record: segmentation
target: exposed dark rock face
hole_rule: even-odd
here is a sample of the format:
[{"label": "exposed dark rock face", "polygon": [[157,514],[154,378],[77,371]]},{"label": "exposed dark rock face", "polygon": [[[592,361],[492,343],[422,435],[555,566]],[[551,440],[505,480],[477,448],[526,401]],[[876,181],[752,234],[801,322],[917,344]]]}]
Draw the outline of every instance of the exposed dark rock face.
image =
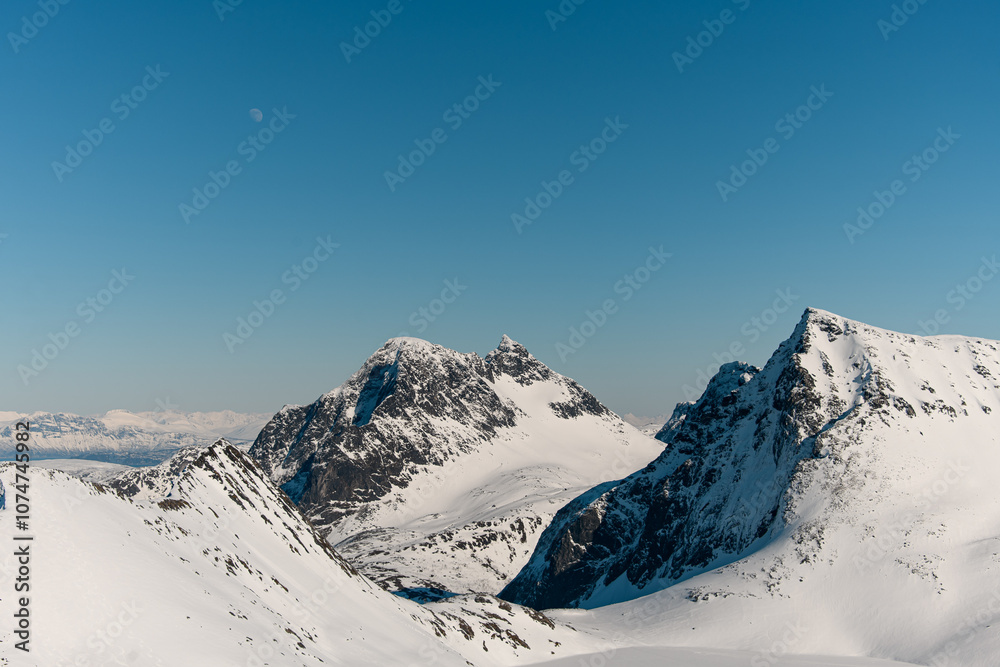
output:
[{"label": "exposed dark rock face", "polygon": [[505,375],[514,379],[523,386],[528,386],[536,382],[548,380],[555,376],[551,370],[528,353],[525,347],[504,335],[498,348],[487,355],[485,362],[489,370],[490,379],[500,375]]},{"label": "exposed dark rock face", "polygon": [[[406,487],[416,465],[437,465],[460,453],[472,450],[495,436],[498,428],[513,426],[517,412],[492,390],[491,379],[502,372],[528,383],[542,372],[528,361],[550,371],[532,358],[519,354],[524,348],[510,341],[510,352],[497,351],[486,361],[474,354],[461,354],[415,339],[392,339],[376,352],[348,382],[308,406],[286,407],[266,425],[249,452],[300,507],[320,525],[328,526],[365,503],[379,499],[395,487]],[[448,422],[463,424],[464,432],[457,434]]]},{"label": "exposed dark rock face", "polygon": [[[180,450],[158,465],[127,470],[106,481],[104,485],[113,489],[121,496],[134,499],[154,499],[169,496],[177,480],[186,469],[201,457],[206,450],[205,446],[191,446]],[[226,440],[221,438],[212,446],[224,448],[233,446]]]},{"label": "exposed dark rock face", "polygon": [[[737,559],[761,539],[781,529],[794,501],[795,477],[824,469],[832,489],[845,473],[843,451],[852,444],[845,427],[863,427],[865,419],[911,419],[915,409],[894,391],[889,372],[865,343],[865,337],[904,336],[877,330],[813,309],[807,311],[791,337],[782,344],[762,370],[739,362],[723,365],[697,402],[680,404],[656,437],[668,445],[661,455],[643,469],[622,480],[601,485],[562,508],[541,537],[530,562],[500,594],[504,599],[541,609],[606,603],[649,593]],[[928,400],[922,407],[950,415],[951,404],[938,406]],[[831,359],[835,344],[843,357]]]},{"label": "exposed dark rock face", "polygon": [[285,406],[263,429],[249,453],[341,552],[381,586],[392,591],[498,592],[523,567],[543,530],[560,506],[593,484],[643,464],[657,455],[662,445],[628,425],[574,381],[549,369],[519,344],[505,335],[497,348],[485,356],[463,354],[413,338],[392,339],[374,353],[347,382],[307,406]]},{"label": "exposed dark rock face", "polygon": [[329,528],[343,518],[364,510],[366,505],[387,497],[394,490],[405,489],[422,466],[437,466],[488,445],[498,437],[499,430],[514,427],[524,413],[495,385],[505,379],[527,389],[540,382],[557,383],[570,398],[549,404],[553,414],[566,420],[585,414],[618,419],[576,382],[558,375],[528,353],[525,348],[505,335],[498,348],[482,358],[475,354],[464,354],[412,338],[392,339],[379,349],[348,382],[307,406],[285,406],[264,428],[249,452],[317,525]]}]

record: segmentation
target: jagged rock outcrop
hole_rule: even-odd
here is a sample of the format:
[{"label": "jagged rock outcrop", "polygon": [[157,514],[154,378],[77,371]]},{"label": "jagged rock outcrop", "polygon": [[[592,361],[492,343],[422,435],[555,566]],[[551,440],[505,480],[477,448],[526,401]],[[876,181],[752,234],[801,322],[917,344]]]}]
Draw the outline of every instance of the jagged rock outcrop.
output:
[{"label": "jagged rock outcrop", "polygon": [[418,339],[399,338],[388,341],[346,383],[307,406],[285,406],[264,428],[249,452],[299,506],[361,570],[392,590],[427,589],[497,592],[525,561],[540,531],[560,505],[593,484],[614,475],[611,468],[640,465],[657,454],[662,445],[630,427],[573,380],[555,373],[506,335],[496,350],[484,357],[460,353]]},{"label": "jagged rock outcrop", "polygon": [[[500,597],[537,608],[591,606],[634,598],[734,561],[795,526],[796,557],[807,563],[823,558],[824,532],[828,523],[855,519],[835,509],[870,502],[861,490],[879,475],[884,430],[898,434],[894,446],[905,453],[908,427],[920,433],[943,420],[974,422],[996,409],[1000,358],[997,343],[957,337],[921,338],[882,330],[809,308],[795,330],[761,370],[739,362],[723,365],[697,402],[681,404],[657,436],[667,445],[663,453],[646,467],[620,481],[597,486],[562,509],[542,535],[530,562],[504,590]],[[823,510],[799,526],[803,506],[813,508],[821,497]],[[955,427],[954,436],[984,438],[983,432]]]}]

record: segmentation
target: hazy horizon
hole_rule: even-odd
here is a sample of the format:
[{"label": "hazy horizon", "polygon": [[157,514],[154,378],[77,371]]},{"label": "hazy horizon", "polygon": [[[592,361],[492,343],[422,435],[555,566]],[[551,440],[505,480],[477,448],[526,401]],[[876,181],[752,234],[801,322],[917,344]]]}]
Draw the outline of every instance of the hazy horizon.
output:
[{"label": "hazy horizon", "polygon": [[348,2],[320,7],[183,0],[168,6],[63,4],[38,27],[31,22],[40,5],[21,1],[0,10],[6,44],[0,70],[14,94],[3,108],[5,215],[0,224],[0,273],[5,289],[0,409],[95,414],[115,407],[148,412],[167,399],[182,410],[262,412],[311,401],[343,382],[387,339],[403,333],[485,355],[507,333],[554,370],[573,378],[619,414],[664,415],[734,346],[740,359],[761,366],[809,305],[895,331],[1000,338],[995,187],[997,73],[997,5],[926,3],[901,18],[891,2],[792,8],[748,0],[659,5],[597,2],[530,5],[436,7],[409,2]]}]

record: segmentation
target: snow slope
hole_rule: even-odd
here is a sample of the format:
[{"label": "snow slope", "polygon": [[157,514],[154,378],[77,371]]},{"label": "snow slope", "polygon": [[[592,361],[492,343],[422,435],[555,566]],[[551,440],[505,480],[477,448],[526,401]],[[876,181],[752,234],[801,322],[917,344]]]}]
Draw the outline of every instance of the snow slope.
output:
[{"label": "snow slope", "polygon": [[[249,457],[222,441],[204,449],[179,470],[168,498],[133,501],[104,486],[84,482],[59,471],[32,469],[31,591],[32,651],[28,656],[13,648],[11,632],[0,633],[0,664],[57,667],[116,664],[149,667],[244,665],[505,665],[568,655],[581,650],[598,650],[601,644],[536,612],[483,596],[462,597],[425,607],[389,594],[360,575],[327,544]],[[18,568],[11,548],[0,559],[0,586],[9,591]],[[10,546],[15,532],[12,511],[0,512],[0,539]],[[10,620],[15,608],[10,595],[0,596],[0,615]],[[13,488],[14,466],[4,463],[0,477]]]},{"label": "snow slope", "polygon": [[413,338],[392,339],[374,354],[350,380],[308,406],[285,406],[263,430],[250,452],[351,562],[389,590],[426,592],[427,588],[458,592],[497,592],[524,565],[541,531],[562,505],[598,481],[624,474],[659,454],[663,444],[629,426],[573,381],[551,371],[506,335],[498,348],[484,359],[475,354],[463,354]]},{"label": "snow slope", "polygon": [[536,664],[552,667],[618,666],[623,667],[661,667],[675,665],[686,667],[771,667],[903,667],[912,663],[853,657],[791,655],[780,653],[772,654],[767,651],[737,651],[707,648],[679,648],[642,646],[611,649],[596,653],[563,658]]},{"label": "snow slope", "polygon": [[[40,466],[31,471],[33,654],[14,651],[9,630],[0,634],[0,664],[58,667],[73,665],[281,665],[554,665],[683,665],[687,667],[884,667],[916,664],[940,667],[994,667],[1000,654],[1000,496],[995,481],[1000,465],[1000,342],[958,337],[921,338],[882,330],[811,309],[763,370],[737,363],[723,368],[697,403],[680,405],[660,434],[666,449],[646,467],[622,480],[621,458],[600,479],[612,479],[582,494],[547,528],[527,569],[543,602],[565,591],[569,603],[596,608],[537,612],[485,595],[466,594],[423,606],[383,591],[341,558],[251,458],[224,442],[180,452],[160,466],[123,472],[103,487]],[[390,403],[382,382],[361,382],[377,400],[362,401],[364,430],[390,412],[396,426],[457,428],[447,409],[474,412],[491,401],[486,391],[461,406],[454,398],[487,387],[514,416],[514,423],[456,453],[449,448],[432,473],[454,464],[454,474],[424,488],[418,474],[394,489],[420,518],[424,501],[447,509],[475,497],[460,490],[474,480],[500,488],[471,510],[503,505],[505,479],[524,490],[538,484],[471,465],[487,451],[525,467],[545,458],[547,447],[567,458],[578,455],[560,436],[580,423],[597,432],[603,411],[518,353],[514,358],[493,358],[485,387],[468,375],[446,372],[447,387],[423,383],[424,400]],[[10,548],[0,555],[0,590],[10,591],[17,563]],[[13,511],[0,512],[0,540],[13,544]],[[12,618],[10,594],[0,594],[0,617]],[[0,479],[13,490],[13,466],[1,464]],[[530,425],[531,447],[512,436]],[[410,391],[402,372],[393,391]],[[317,408],[310,428],[326,428]]]},{"label": "snow slope", "polygon": [[[132,500],[105,486],[87,483],[59,471],[36,468],[30,472],[33,503],[31,530],[17,535],[32,535],[30,568],[31,654],[15,650],[10,632],[0,633],[0,664],[35,667],[125,665],[140,667],[301,666],[321,665],[429,667],[523,665],[583,655],[589,664],[630,664],[635,639],[618,633],[590,632],[489,596],[467,595],[423,606],[387,593],[366,579],[336,554],[249,457],[221,441],[178,466],[169,497]],[[10,549],[0,557],[0,586],[9,591],[19,565]],[[15,529],[10,511],[0,513],[0,539],[12,545]],[[687,662],[694,667],[745,665],[746,654],[733,653],[729,662]],[[0,616],[10,619],[16,608],[10,595],[0,596]],[[0,478],[13,489],[13,465],[2,464]],[[794,666],[824,663],[792,662]],[[672,648],[668,655],[685,655]]]},{"label": "snow slope", "polygon": [[762,370],[736,363],[723,367],[696,404],[679,406],[680,414],[660,433],[668,448],[651,464],[620,482],[608,483],[580,497],[547,528],[531,561],[500,597],[542,607],[582,606],[594,611],[556,612],[555,617],[607,631],[626,622],[638,642],[758,651],[791,632],[790,652],[887,658],[923,664],[993,666],[1000,655],[1000,436],[1000,342],[955,336],[921,337],[891,332],[811,309]]}]

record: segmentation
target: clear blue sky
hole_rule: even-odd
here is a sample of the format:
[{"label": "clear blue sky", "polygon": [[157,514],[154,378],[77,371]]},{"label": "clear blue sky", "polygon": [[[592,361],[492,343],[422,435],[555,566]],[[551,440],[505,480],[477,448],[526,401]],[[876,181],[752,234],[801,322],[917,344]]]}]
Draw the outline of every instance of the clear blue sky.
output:
[{"label": "clear blue sky", "polygon": [[[743,359],[760,364],[792,329],[806,305],[909,333],[943,310],[941,331],[1000,339],[1000,275],[966,298],[950,292],[978,274],[993,276],[981,260],[1000,252],[996,199],[1000,8],[994,3],[928,1],[892,31],[893,2],[779,3],[760,0],[626,3],[589,0],[558,22],[559,2],[467,3],[390,2],[276,3],[246,0],[222,16],[212,1],[68,3],[49,19],[36,2],[13,0],[0,11],[0,71],[6,95],[0,109],[0,278],[3,286],[0,409],[98,412],[117,407],[150,411],[167,398],[181,409],[269,411],[307,401],[339,384],[388,338],[404,332],[464,351],[489,352],[506,332],[555,369],[577,379],[617,412],[667,413],[720,352],[739,342]],[[844,226],[898,178],[904,190],[884,213],[850,243]],[[179,208],[232,160],[236,175],[188,224]],[[565,170],[563,190],[532,224],[517,229],[511,217]],[[277,288],[285,299],[243,343],[223,339]],[[556,347],[610,298],[615,310],[573,355]],[[385,174],[439,129],[433,154],[391,190]],[[629,299],[621,281],[661,246],[671,257]],[[749,154],[769,159],[724,201],[718,186]],[[315,255],[317,236],[339,245],[296,290],[292,267]],[[374,12],[391,21],[347,60],[343,47]],[[419,319],[455,278],[463,289],[425,329]],[[51,336],[65,344],[26,385],[21,377]],[[675,56],[709,28],[701,53],[679,66]],[[789,311],[773,318],[765,312],[788,287],[794,298]],[[576,152],[603,134],[613,140],[594,160]],[[102,139],[78,164],[65,150],[89,139]],[[929,148],[937,160],[925,169],[906,163]],[[479,91],[463,118],[451,109]],[[776,124],[797,109],[806,122]],[[127,286],[112,277],[124,268]]]}]

